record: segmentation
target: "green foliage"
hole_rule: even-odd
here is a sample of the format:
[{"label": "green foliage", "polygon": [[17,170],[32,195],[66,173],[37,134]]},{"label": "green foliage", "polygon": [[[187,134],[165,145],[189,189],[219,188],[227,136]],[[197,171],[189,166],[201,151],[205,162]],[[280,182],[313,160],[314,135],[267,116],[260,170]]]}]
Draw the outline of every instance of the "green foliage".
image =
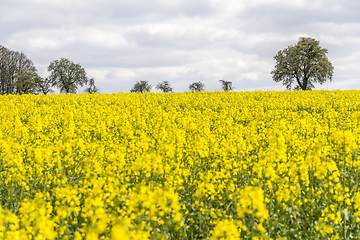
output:
[{"label": "green foliage", "polygon": [[319,46],[319,41],[306,37],[301,37],[296,45],[287,47],[283,50],[281,50],[273,57],[276,62],[275,68],[271,73],[275,82],[282,82],[288,90],[294,89],[295,90],[310,90],[314,88],[314,83],[323,83],[327,80],[332,80],[333,74],[333,68],[332,64],[327,57],[328,50]]},{"label": "green foliage", "polygon": [[139,93],[150,92],[151,88],[151,85],[147,82],[149,81],[138,81],[134,84],[133,88],[129,91],[132,92]]},{"label": "green foliage", "polygon": [[192,91],[204,91],[204,89],[205,85],[199,81],[200,82],[194,82],[190,85],[189,86],[189,90]]},{"label": "green foliage", "polygon": [[75,63],[65,58],[61,58],[60,60],[56,60],[50,63],[48,70],[50,74],[49,78],[53,87],[58,87],[61,92],[68,93],[76,93],[78,86],[84,86],[88,81],[85,70],[79,63]]},{"label": "green foliage", "polygon": [[231,91],[233,89],[232,86],[232,82],[230,81],[223,80],[219,80],[222,84],[222,89],[225,91]]},{"label": "green foliage", "polygon": [[162,92],[167,93],[172,92],[173,90],[171,86],[168,81],[163,81],[162,83],[158,83],[156,87],[157,90],[161,90]]},{"label": "green foliage", "polygon": [[37,89],[36,88],[40,78],[38,74],[34,72],[30,72],[22,69],[22,70],[19,71],[19,73],[15,74],[15,79],[14,83],[15,93],[18,94],[23,94],[36,93]]}]

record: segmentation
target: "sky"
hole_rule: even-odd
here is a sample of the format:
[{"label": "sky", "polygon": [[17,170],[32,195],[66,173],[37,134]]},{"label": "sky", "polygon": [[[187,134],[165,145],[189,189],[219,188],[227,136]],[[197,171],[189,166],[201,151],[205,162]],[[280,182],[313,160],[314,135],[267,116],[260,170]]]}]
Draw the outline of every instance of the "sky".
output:
[{"label": "sky", "polygon": [[84,67],[88,76],[94,78],[101,93],[128,92],[137,81],[146,80],[154,88],[159,82],[168,81],[176,92],[188,91],[191,83],[200,81],[205,84],[205,91],[221,91],[221,79],[231,81],[235,91],[276,90],[286,90],[285,86],[272,80],[271,72],[275,65],[274,57],[277,52],[297,43],[300,37],[310,37],[320,41],[320,46],[328,50],[328,58],[334,66],[333,80],[320,85],[315,85],[317,89],[360,89],[360,0],[354,0],[178,0],[0,0],[0,44],[12,50],[23,52],[34,62],[40,76],[45,77],[49,75],[47,68],[51,61],[66,58]]}]

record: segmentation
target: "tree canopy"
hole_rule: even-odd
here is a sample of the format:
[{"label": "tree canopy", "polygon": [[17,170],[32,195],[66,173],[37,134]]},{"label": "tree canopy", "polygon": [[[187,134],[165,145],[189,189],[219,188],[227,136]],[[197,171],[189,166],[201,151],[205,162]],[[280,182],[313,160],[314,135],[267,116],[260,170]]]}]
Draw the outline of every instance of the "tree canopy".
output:
[{"label": "tree canopy", "polygon": [[35,72],[31,72],[21,69],[16,75],[15,73],[14,89],[14,93],[18,94],[22,94],[37,93],[39,89],[37,88],[37,84],[40,80],[40,76],[36,73]]},{"label": "tree canopy", "polygon": [[193,82],[193,83],[189,85],[189,90],[192,91],[204,91],[204,89],[205,85],[199,81],[197,82]]},{"label": "tree canopy", "polygon": [[151,88],[151,86],[148,82],[148,81],[144,80],[146,81],[141,80],[143,81],[137,81],[134,85],[132,89],[129,91],[132,92],[139,93],[150,92]]},{"label": "tree canopy", "polygon": [[79,63],[75,63],[65,58],[61,58],[60,60],[56,60],[50,63],[48,70],[50,74],[49,78],[53,87],[59,88],[61,92],[68,93],[76,93],[78,86],[84,86],[88,81],[85,70]]},{"label": "tree canopy", "polygon": [[313,38],[301,37],[296,45],[292,45],[280,51],[273,57],[276,62],[275,69],[271,72],[274,82],[282,82],[288,90],[294,89],[295,90],[310,90],[314,88],[314,83],[319,83],[321,84],[328,80],[332,81],[333,73],[333,68],[332,64],[328,59],[326,55],[329,51],[327,49],[320,47],[319,42]]},{"label": "tree canopy", "polygon": [[162,83],[158,83],[156,87],[154,87],[158,90],[161,90],[162,92],[167,93],[174,91],[173,90],[171,86],[168,81],[163,81]]}]

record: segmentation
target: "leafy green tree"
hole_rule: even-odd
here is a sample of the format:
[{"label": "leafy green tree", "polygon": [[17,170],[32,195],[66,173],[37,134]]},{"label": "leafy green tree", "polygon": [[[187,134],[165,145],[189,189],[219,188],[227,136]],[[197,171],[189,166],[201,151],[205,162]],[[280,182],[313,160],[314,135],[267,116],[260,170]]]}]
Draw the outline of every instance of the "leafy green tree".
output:
[{"label": "leafy green tree", "polygon": [[91,93],[89,94],[95,93],[99,93],[100,89],[95,85],[95,80],[94,78],[90,78],[88,83],[88,87],[85,90],[86,93]]},{"label": "leafy green tree", "polygon": [[294,90],[310,90],[314,88],[314,83],[323,83],[327,80],[332,80],[334,69],[331,62],[328,59],[326,55],[329,51],[327,49],[320,47],[319,42],[313,38],[301,37],[296,45],[292,45],[280,51],[273,57],[276,62],[275,69],[271,72],[274,82],[281,82],[290,91],[294,85]]},{"label": "leafy green tree", "polygon": [[189,90],[192,91],[204,91],[204,89],[205,85],[199,81],[200,82],[193,82],[193,83],[189,85]]},{"label": "leafy green tree", "polygon": [[37,82],[39,81],[40,77],[37,73],[33,72],[31,72],[21,69],[16,75],[15,73],[14,89],[14,93],[18,94],[22,94],[37,93]]},{"label": "leafy green tree", "polygon": [[149,81],[137,81],[134,85],[132,89],[129,91],[132,92],[139,93],[150,92],[151,88],[151,85],[147,82]]},{"label": "leafy green tree", "polygon": [[50,74],[49,78],[53,87],[59,88],[61,92],[66,93],[76,93],[78,86],[84,86],[88,81],[85,70],[79,63],[75,63],[65,58],[61,58],[60,60],[56,60],[50,63],[48,70]]},{"label": "leafy green tree", "polygon": [[230,81],[223,80],[219,80],[222,84],[222,89],[225,91],[231,91],[233,89],[232,86],[232,82]]},{"label": "leafy green tree", "polygon": [[156,87],[154,87],[158,90],[161,90],[162,92],[167,93],[174,91],[173,90],[171,86],[168,81],[163,81],[162,83],[158,83]]}]

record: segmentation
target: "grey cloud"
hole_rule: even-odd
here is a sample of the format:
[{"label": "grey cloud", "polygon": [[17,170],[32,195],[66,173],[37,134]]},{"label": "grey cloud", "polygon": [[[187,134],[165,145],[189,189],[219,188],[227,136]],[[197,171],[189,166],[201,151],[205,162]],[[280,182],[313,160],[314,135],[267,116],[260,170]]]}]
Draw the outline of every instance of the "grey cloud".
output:
[{"label": "grey cloud", "polygon": [[265,3],[244,9],[245,10],[238,13],[237,18],[243,21],[244,27],[250,32],[262,32],[271,31],[291,33],[292,32],[307,31],[312,28],[313,24],[320,23],[334,23],[338,24],[351,23],[359,23],[358,13],[358,9],[360,9],[360,1],[345,1],[339,4],[339,1],[303,1],[303,4],[296,4],[296,2],[288,1],[289,2]]},{"label": "grey cloud", "polygon": [[[209,4],[207,0],[191,1],[150,1],[146,0],[126,1],[118,1],[114,0],[104,1],[97,0],[89,1],[76,1],[70,0],[56,1],[21,1],[17,0],[11,1],[5,0],[1,2],[2,13],[0,16],[1,28],[2,34],[10,35],[20,31],[42,28],[60,29],[65,27],[70,29],[74,26],[96,26],[100,23],[123,25],[170,21],[175,18],[184,17],[208,16],[214,13],[216,9]],[[2,37],[0,40],[4,41],[7,37]]]},{"label": "grey cloud", "polygon": [[192,27],[187,28],[172,26],[168,26],[167,28],[161,29],[161,25],[159,30],[153,33],[146,27],[128,32],[123,35],[130,42],[135,42],[138,46],[143,47],[166,49],[172,48],[181,49],[186,51],[199,49],[205,47],[209,44],[209,34],[204,33],[203,29]]},{"label": "grey cloud", "polygon": [[270,72],[274,66],[273,57],[279,50],[296,43],[301,36],[309,36],[320,40],[320,44],[329,50],[329,58],[335,66],[334,81],[320,86],[332,88],[357,85],[355,80],[359,74],[358,65],[360,61],[360,23],[357,12],[360,7],[360,2],[352,0],[279,1],[263,0],[246,1],[242,0],[175,0],[171,1],[159,0],[139,0],[135,1],[115,0],[90,0],[86,1],[58,0],[47,1],[43,0],[2,0],[0,4],[3,13],[0,17],[0,44],[17,51],[23,51],[35,64],[43,75],[47,74],[46,68],[50,61],[64,57],[83,65],[90,75],[95,77],[102,92],[128,91],[137,80],[148,80],[154,87],[159,81],[169,80],[175,91],[187,91],[189,84],[195,81],[202,81],[208,90],[220,89],[219,79],[231,80],[238,90],[249,89],[285,89],[281,84],[272,82]]}]

